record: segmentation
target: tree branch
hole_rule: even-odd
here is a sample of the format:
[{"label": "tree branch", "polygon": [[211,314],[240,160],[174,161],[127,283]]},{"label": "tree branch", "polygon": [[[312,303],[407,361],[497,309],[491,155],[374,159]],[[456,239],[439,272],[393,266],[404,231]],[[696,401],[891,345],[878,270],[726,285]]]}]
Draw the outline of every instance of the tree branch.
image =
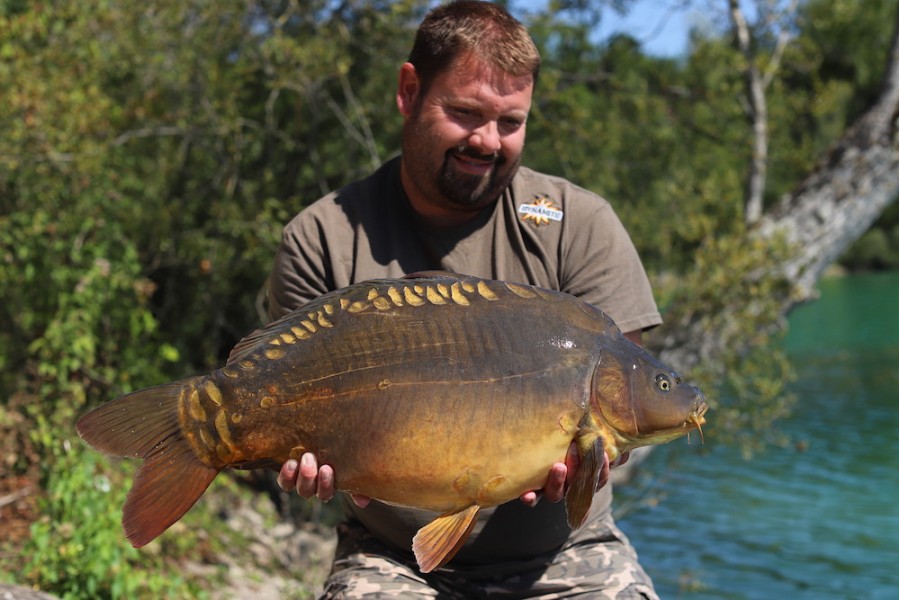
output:
[{"label": "tree branch", "polygon": [[[763,89],[767,90],[770,84],[780,67],[785,49],[792,38],[787,27],[781,27],[779,31],[776,44],[770,60],[765,70],[763,81]],[[792,0],[784,14],[791,18],[797,11],[799,0]]]},{"label": "tree branch", "polygon": [[756,67],[751,46],[751,36],[748,24],[737,0],[728,0],[730,17],[734,30],[737,46],[746,61],[745,76],[749,106],[748,111],[753,133],[752,156],[744,206],[744,220],[747,225],[753,225],[761,218],[767,174],[768,140],[768,118],[764,79]]}]

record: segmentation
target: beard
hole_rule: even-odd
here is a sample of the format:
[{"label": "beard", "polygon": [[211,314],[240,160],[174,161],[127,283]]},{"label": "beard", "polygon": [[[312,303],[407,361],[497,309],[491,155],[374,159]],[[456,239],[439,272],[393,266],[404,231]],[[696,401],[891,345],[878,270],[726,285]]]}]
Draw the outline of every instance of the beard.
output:
[{"label": "beard", "polygon": [[[520,165],[520,155],[511,160],[500,154],[483,155],[475,149],[461,144],[441,153],[439,147],[446,142],[438,139],[416,115],[405,124],[403,134],[404,163],[411,179],[432,203],[464,209],[480,208],[495,202],[509,185]],[[487,173],[479,175],[462,172],[454,163],[459,158],[464,159],[468,158],[493,165]]]},{"label": "beard", "polygon": [[[483,155],[473,148],[460,146],[450,150],[445,153],[437,181],[437,189],[449,203],[462,207],[481,207],[496,201],[510,183],[517,169],[517,162],[509,167],[508,160],[499,154]],[[454,165],[456,158],[470,158],[483,163],[492,163],[491,169],[485,175],[473,175],[459,171]]]}]

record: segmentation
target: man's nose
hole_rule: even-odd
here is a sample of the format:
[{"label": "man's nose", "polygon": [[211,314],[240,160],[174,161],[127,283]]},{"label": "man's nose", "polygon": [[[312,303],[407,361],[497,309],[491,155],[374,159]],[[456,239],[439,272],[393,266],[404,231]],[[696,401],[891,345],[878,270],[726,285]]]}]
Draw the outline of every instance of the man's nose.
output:
[{"label": "man's nose", "polygon": [[475,129],[469,139],[469,145],[477,149],[483,154],[491,154],[499,152],[501,145],[498,124],[494,121],[488,120]]}]

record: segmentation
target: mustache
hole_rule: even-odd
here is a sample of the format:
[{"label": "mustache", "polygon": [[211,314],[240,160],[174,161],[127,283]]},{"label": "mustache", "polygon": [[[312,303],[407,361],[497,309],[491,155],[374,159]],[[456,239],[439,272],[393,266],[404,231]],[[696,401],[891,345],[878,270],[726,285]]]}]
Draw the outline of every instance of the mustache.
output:
[{"label": "mustache", "polygon": [[504,162],[504,158],[497,152],[487,154],[483,154],[474,148],[463,144],[459,144],[452,150],[457,154],[480,161],[489,162],[493,162],[497,164],[501,164]]}]

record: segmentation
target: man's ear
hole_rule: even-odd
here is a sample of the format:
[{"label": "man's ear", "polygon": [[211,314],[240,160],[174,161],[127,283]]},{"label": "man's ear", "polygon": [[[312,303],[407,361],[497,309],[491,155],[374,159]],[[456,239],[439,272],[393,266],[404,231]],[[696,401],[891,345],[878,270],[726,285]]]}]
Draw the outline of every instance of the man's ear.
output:
[{"label": "man's ear", "polygon": [[413,108],[418,100],[421,87],[419,78],[413,64],[406,62],[400,68],[398,79],[397,97],[397,104],[400,112],[404,117],[408,117],[413,113]]}]

